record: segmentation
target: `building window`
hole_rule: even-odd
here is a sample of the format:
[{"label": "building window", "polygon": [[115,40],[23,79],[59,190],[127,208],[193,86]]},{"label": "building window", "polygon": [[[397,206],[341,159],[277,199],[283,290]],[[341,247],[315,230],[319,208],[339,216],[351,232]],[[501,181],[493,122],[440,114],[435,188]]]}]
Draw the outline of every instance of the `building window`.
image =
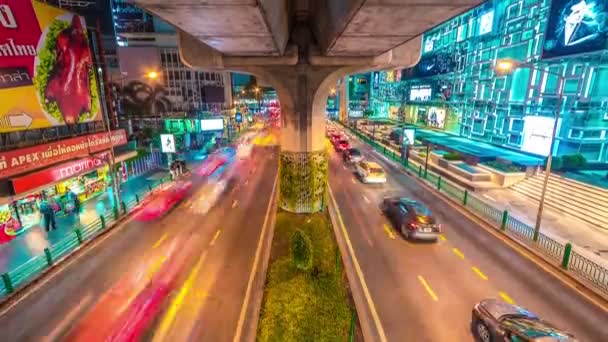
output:
[{"label": "building window", "polygon": [[580,139],[582,136],[583,131],[578,129],[571,129],[569,133],[569,138]]},{"label": "building window", "polygon": [[587,130],[583,132],[583,138],[588,138],[592,139],[595,138],[595,139],[603,137],[602,136],[602,130]]}]

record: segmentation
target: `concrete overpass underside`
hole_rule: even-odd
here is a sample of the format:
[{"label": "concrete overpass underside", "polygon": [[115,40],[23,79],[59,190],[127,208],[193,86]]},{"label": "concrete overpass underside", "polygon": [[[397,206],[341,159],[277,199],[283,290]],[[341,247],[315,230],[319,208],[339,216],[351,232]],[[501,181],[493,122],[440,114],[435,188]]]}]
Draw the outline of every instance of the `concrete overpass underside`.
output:
[{"label": "concrete overpass underside", "polygon": [[436,25],[483,2],[478,0],[225,0],[134,0],[138,5],[175,26],[179,31],[180,54],[184,63],[196,68],[250,73],[270,84],[276,89],[281,104],[282,116],[280,186],[280,204],[283,209],[295,212],[312,212],[320,210],[326,202],[327,157],[324,142],[325,115],[327,96],[338,80],[350,74],[372,70],[412,66],[420,59],[421,34]]}]

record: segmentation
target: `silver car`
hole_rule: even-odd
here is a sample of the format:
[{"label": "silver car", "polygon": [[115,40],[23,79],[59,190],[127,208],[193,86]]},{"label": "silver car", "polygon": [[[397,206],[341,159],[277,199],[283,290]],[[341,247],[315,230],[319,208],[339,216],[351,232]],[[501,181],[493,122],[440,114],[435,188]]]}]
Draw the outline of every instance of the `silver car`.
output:
[{"label": "silver car", "polygon": [[472,313],[471,329],[478,341],[487,342],[501,342],[514,341],[529,342],[536,341],[538,342],[577,341],[572,335],[555,327],[549,323],[541,319],[526,309],[495,299],[485,299],[474,306]]}]

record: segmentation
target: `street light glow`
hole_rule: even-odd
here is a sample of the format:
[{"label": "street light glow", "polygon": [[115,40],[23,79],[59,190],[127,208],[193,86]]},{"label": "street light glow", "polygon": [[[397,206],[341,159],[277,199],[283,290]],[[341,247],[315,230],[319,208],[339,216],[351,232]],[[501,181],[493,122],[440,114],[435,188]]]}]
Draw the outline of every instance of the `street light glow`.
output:
[{"label": "street light glow", "polygon": [[335,95],[336,93],[336,89],[335,88],[331,88],[330,91],[332,95]]},{"label": "street light glow", "polygon": [[500,75],[504,75],[511,74],[515,69],[519,68],[521,63],[515,61],[510,59],[498,59],[495,65],[495,69],[496,73]]},{"label": "street light glow", "polygon": [[151,71],[146,74],[146,77],[153,80],[157,78],[158,78],[159,75],[158,72],[154,71]]}]

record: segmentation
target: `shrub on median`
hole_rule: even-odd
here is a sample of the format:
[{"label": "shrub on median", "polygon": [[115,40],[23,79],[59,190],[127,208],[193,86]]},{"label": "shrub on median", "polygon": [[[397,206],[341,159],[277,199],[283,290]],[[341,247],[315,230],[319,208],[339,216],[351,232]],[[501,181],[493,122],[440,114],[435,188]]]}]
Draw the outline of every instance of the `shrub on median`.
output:
[{"label": "shrub on median", "polygon": [[[282,212],[277,215],[271,254],[271,263],[268,271],[257,339],[263,341],[343,341],[348,338],[351,311],[348,300],[347,286],[343,277],[336,273],[335,264],[335,251],[336,246],[328,219],[325,214],[299,215]],[[293,236],[308,236],[311,249],[311,271],[301,271],[292,260]]]}]

